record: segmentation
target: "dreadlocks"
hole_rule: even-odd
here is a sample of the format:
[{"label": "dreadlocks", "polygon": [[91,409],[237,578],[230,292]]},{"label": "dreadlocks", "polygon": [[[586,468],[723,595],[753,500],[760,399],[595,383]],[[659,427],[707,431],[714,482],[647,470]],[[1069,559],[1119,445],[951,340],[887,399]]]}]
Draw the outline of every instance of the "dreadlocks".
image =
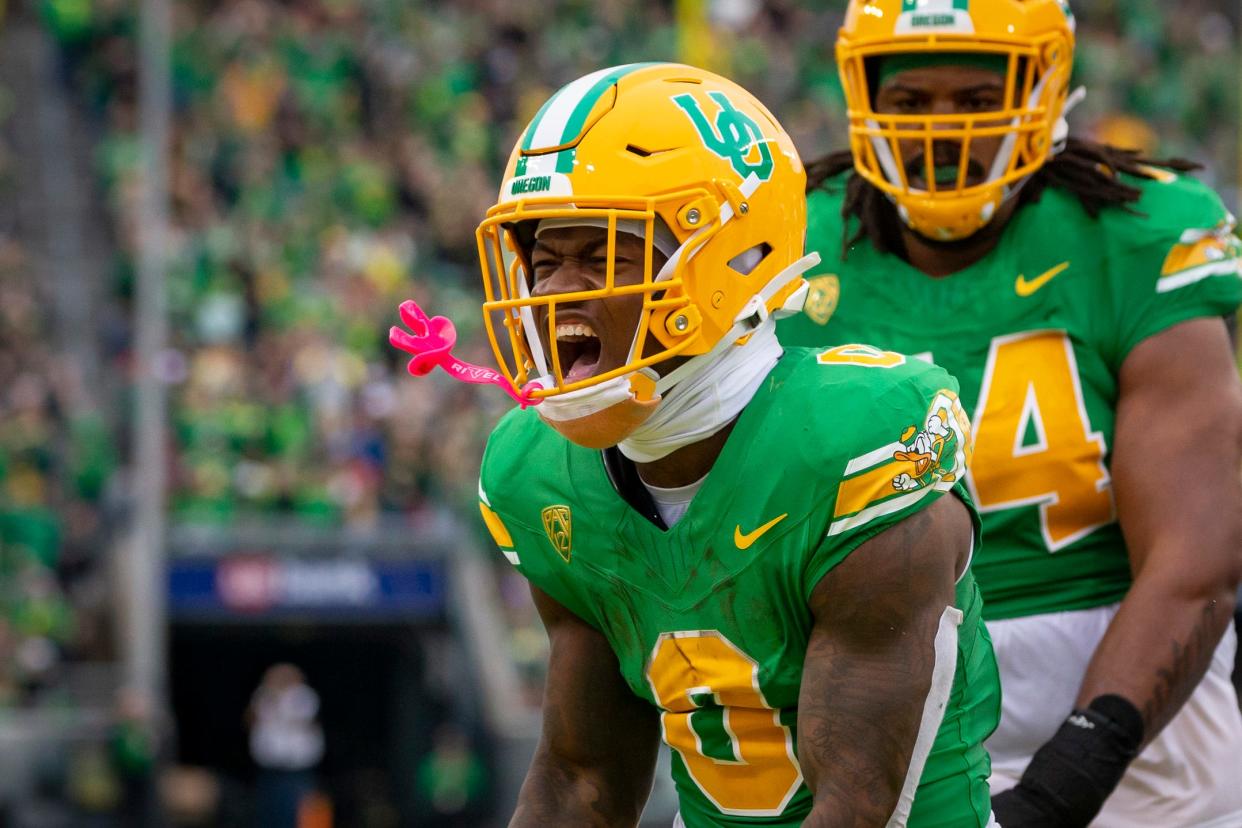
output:
[{"label": "dreadlocks", "polygon": [[[1184,172],[1202,169],[1200,164],[1178,158],[1155,160],[1144,158],[1140,152],[1070,137],[1063,150],[1049,160],[1027,180],[1019,195],[1019,205],[1038,201],[1046,187],[1065,189],[1076,196],[1089,216],[1096,218],[1104,208],[1114,206],[1137,214],[1132,205],[1139,200],[1142,191],[1120,179],[1119,173],[1150,179],[1157,175],[1152,166]],[[904,249],[897,210],[885,195],[855,172],[846,181],[842,212],[844,219],[842,259],[851,245],[866,237],[877,250],[900,255]],[[847,170],[854,169],[852,151],[844,150],[831,153],[807,165],[807,191],[832,186],[828,182]],[[852,216],[859,220],[858,229],[850,236],[847,220]]]}]

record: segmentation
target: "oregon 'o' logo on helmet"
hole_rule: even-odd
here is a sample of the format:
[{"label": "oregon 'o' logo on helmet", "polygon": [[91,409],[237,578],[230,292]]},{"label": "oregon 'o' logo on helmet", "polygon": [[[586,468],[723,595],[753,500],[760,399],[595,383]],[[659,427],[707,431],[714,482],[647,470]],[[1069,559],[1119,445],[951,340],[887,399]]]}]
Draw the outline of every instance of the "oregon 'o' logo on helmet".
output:
[{"label": "oregon 'o' logo on helmet", "polygon": [[686,113],[702,139],[706,148],[729,163],[743,180],[753,174],[761,181],[769,180],[773,170],[773,159],[765,137],[757,123],[749,116],[735,107],[724,93],[717,91],[707,92],[709,98],[721,107],[716,116],[714,124],[709,122],[697,99],[688,93],[675,96],[671,99]]}]

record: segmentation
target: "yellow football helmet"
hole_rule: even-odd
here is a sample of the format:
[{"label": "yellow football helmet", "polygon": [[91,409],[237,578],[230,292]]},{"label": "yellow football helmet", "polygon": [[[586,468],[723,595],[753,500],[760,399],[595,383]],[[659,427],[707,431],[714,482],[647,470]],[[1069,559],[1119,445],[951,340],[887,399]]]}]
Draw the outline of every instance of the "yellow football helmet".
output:
[{"label": "yellow football helmet", "polygon": [[[758,320],[805,295],[804,283],[790,268],[802,255],[805,231],[805,171],[790,137],[761,103],[737,84],[706,71],[680,64],[629,64],[593,72],[563,87],[546,102],[522,134],[507,164],[499,197],[476,231],[485,291],[484,318],[498,364],[516,387],[538,380],[533,399],[558,397],[628,377],[633,406],[601,437],[563,431],[576,442],[613,440],[642,421],[658,398],[652,366],[676,356],[694,357],[739,341],[738,322],[749,314]],[[554,349],[544,355],[533,308],[547,308],[547,341],[554,342],[558,306],[637,293],[643,296],[642,311],[626,365],[571,382]],[[528,255],[533,225],[544,219],[594,224],[608,230],[607,282],[602,289],[531,296],[533,277]],[[643,281],[636,285],[614,285],[617,227],[642,228],[646,249]],[[652,263],[657,237],[673,252],[658,273]],[[756,250],[745,268],[738,265],[738,256]]]},{"label": "yellow football helmet", "polygon": [[[847,103],[851,146],[858,174],[892,198],[907,226],[934,240],[962,239],[982,228],[1021,181],[1039,169],[1050,156],[1057,141],[1066,102],[1074,52],[1074,19],[1065,0],[851,0],[835,49]],[[928,115],[880,114],[874,109],[876,59],[894,55],[925,54],[929,56],[963,54],[994,56],[1008,63],[1004,108],[977,114]],[[1000,150],[984,183],[966,185],[970,142],[986,138],[1002,138]],[[936,183],[932,145],[937,138],[959,142],[962,149],[955,184]],[[913,140],[925,143],[926,189],[913,189],[900,158],[899,143]]]}]

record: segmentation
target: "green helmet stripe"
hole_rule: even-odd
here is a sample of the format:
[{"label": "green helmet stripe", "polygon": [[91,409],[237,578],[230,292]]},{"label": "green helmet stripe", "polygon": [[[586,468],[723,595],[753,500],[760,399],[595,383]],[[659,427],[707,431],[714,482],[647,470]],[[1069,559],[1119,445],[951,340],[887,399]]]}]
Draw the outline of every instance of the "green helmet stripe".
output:
[{"label": "green helmet stripe", "polygon": [[609,70],[607,74],[596,82],[578,102],[570,114],[561,136],[561,143],[565,143],[575,138],[581,129],[590,113],[602,95],[621,78],[640,68],[655,65],[651,63],[636,63],[620,66]]},{"label": "green helmet stripe", "polygon": [[[563,87],[546,101],[529,125],[522,139],[521,147],[523,151],[537,151],[544,148],[565,144],[577,137],[590,113],[602,95],[621,78],[639,69],[658,64],[650,63],[636,63],[602,69],[578,79]],[[567,172],[572,170],[572,156],[567,160],[562,152],[557,164],[558,171]]]}]

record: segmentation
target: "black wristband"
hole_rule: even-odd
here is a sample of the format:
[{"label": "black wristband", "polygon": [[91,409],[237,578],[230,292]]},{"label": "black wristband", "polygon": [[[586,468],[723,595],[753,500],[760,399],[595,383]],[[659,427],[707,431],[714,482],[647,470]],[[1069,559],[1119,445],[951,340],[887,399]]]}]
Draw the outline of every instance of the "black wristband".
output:
[{"label": "black wristband", "polygon": [[1048,811],[1057,815],[1059,826],[1087,826],[1119,782],[1142,743],[1144,729],[1141,716],[1133,704],[1120,696],[1106,695],[1095,698],[1086,709],[1075,709],[1052,738],[1037,751],[1017,785],[1029,799],[1038,802]]},{"label": "black wristband", "polygon": [[1144,737],[1144,726],[1141,714],[1135,706],[1122,696],[1111,694],[1095,697],[1088,706],[1088,710],[1099,714],[1105,718],[1105,725],[1116,738],[1120,747],[1132,753],[1131,760],[1136,755]]}]

